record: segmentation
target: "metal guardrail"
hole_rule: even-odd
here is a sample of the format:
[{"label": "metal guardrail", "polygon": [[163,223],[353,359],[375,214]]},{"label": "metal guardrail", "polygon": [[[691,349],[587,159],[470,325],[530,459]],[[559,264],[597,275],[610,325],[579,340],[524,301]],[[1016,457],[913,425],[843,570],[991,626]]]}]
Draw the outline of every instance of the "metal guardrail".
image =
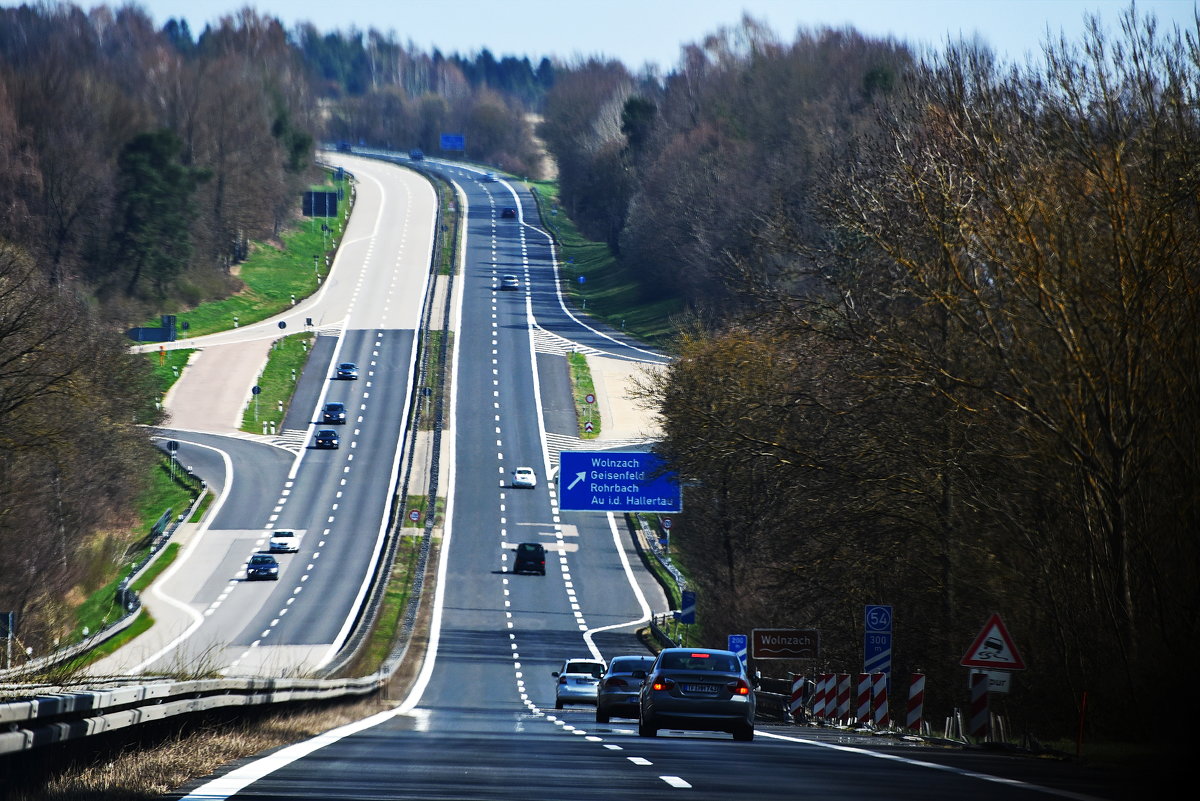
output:
[{"label": "metal guardrail", "polygon": [[149,682],[137,685],[76,692],[45,692],[34,697],[0,703],[0,754],[13,753],[162,720],[173,716],[231,707],[315,700],[367,694],[380,687],[388,678],[377,673],[365,678],[341,680],[252,678],[244,679],[211,679]]}]

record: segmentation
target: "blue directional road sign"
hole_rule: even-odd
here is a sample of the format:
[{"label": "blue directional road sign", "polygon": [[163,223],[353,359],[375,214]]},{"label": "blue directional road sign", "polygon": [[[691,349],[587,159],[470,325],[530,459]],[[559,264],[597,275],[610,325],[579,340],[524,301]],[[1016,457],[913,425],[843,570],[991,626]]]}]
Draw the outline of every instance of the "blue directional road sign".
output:
[{"label": "blue directional road sign", "polygon": [[449,133],[442,133],[440,137],[440,149],[444,151],[465,151],[465,138],[463,134]]},{"label": "blue directional road sign", "polygon": [[892,643],[892,607],[884,605],[867,605],[864,610],[864,673],[891,673]]},{"label": "blue directional road sign", "polygon": [[658,455],[650,452],[562,451],[560,455],[559,492],[560,509],[568,511],[642,512],[657,513],[682,511],[682,495],[676,472],[662,472],[662,460]]}]

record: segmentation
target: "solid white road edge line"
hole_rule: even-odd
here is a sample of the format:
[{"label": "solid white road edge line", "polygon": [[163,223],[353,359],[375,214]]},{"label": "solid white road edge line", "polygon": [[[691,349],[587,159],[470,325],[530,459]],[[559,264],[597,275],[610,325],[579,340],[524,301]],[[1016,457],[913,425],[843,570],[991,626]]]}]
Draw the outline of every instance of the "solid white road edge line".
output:
[{"label": "solid white road edge line", "polygon": [[188,604],[163,593],[162,588],[166,581],[180,569],[197,547],[230,494],[234,476],[232,460],[227,452],[215,447],[183,439],[193,445],[215,451],[220,454],[224,464],[226,479],[223,483],[221,494],[208,512],[191,542],[177,560],[151,585],[150,592],[159,599],[183,611],[191,617],[193,622],[184,632],[153,655],[131,668],[131,672],[136,673],[142,671],[190,637],[202,624],[204,620],[203,615]]}]

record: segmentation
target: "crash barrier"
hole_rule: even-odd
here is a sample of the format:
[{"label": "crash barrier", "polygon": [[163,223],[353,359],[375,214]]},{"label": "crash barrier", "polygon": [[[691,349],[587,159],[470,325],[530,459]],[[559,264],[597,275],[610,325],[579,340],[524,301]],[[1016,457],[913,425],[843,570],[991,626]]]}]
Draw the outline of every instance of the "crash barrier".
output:
[{"label": "crash barrier", "polygon": [[57,692],[49,688],[34,697],[0,703],[0,754],[15,753],[162,720],[175,716],[232,707],[329,699],[375,692],[388,678],[382,671],[365,678],[335,680],[319,679],[214,679],[150,682],[144,684],[75,692]]}]

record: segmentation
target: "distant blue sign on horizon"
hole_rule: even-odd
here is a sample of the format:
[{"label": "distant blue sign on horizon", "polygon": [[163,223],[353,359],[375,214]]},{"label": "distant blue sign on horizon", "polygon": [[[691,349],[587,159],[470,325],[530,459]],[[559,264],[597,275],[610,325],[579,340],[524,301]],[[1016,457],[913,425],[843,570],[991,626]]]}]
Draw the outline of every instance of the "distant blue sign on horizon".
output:
[{"label": "distant blue sign on horizon", "polygon": [[650,452],[562,451],[560,455],[559,490],[560,509],[567,511],[639,512],[656,513],[682,511],[682,494],[676,471],[662,472],[663,461],[658,455]]}]

